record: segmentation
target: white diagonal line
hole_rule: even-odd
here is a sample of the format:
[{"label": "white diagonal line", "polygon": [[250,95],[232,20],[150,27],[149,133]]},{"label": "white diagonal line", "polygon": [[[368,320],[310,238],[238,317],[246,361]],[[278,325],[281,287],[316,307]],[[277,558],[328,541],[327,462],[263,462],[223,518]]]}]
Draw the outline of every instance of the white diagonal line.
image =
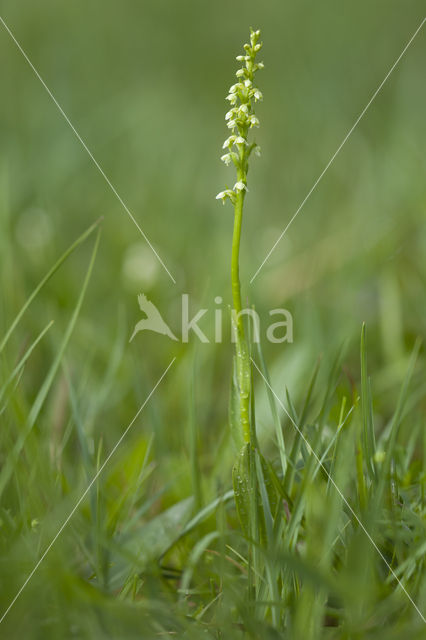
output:
[{"label": "white diagonal line", "polygon": [[386,565],[388,569],[408,598],[420,616],[424,623],[426,623],[426,619],[386,559],[356,513],[353,509],[336,483],[329,473],[324,465],[316,453],[312,448],[309,442],[292,418],[282,402],[257,365],[253,358],[251,356],[251,360],[256,369],[263,379],[266,384],[297,431],[302,438],[308,448],[312,453],[343,501],[381,558]]},{"label": "white diagonal line", "polygon": [[382,81],[362,111],[325,167],[288,223],[250,280],[251,285],[260,271],[275,249],[316,188],[353,132],[369,108],[400,61],[422,28],[426,20],[425,16],[420,24]]},{"label": "white diagonal line", "polygon": [[0,625],[5,618],[46,557],[49,552],[69,522],[80,505],[81,504],[119,446],[126,436],[132,426],[171,367],[176,359],[175,356],[169,364],[135,415],[93,478],[75,505],[46,549],[5,611],[0,619]]},{"label": "white diagonal line", "polygon": [[67,123],[85,150],[100,173],[123,208],[142,236],[174,284],[176,284],[176,280],[172,275],[160,256],[135,218],[98,162],[93,155],[91,151],[78,132],[61,106],[20,44],[2,17],[0,15],[0,21],[26,61],[52,100]]}]

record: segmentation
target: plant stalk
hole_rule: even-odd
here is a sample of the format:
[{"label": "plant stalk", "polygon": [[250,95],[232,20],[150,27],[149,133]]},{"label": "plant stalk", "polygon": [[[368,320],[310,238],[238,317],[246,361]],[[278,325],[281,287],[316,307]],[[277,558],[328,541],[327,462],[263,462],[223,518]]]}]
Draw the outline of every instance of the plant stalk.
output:
[{"label": "plant stalk", "polygon": [[[241,287],[239,275],[239,259],[241,232],[245,191],[240,191],[237,196],[234,208],[234,225],[232,247],[231,270],[232,295],[233,299],[234,329],[236,333],[236,349],[237,375],[239,391],[240,407],[240,418],[244,441],[248,443],[251,441],[250,418],[250,367],[249,352],[245,334],[242,312],[241,291]],[[245,180],[246,176],[245,172],[238,175],[239,180]]]}]

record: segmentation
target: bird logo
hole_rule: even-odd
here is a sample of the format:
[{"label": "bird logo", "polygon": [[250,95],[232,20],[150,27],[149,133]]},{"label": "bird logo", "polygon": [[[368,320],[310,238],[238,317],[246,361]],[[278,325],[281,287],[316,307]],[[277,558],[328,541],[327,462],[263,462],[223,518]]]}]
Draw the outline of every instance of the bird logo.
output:
[{"label": "bird logo", "polygon": [[130,343],[137,333],[144,330],[148,330],[165,335],[166,335],[173,340],[178,341],[178,338],[173,333],[167,324],[163,319],[160,313],[156,307],[144,294],[137,295],[140,309],[147,316],[136,324],[132,335],[129,341]]}]

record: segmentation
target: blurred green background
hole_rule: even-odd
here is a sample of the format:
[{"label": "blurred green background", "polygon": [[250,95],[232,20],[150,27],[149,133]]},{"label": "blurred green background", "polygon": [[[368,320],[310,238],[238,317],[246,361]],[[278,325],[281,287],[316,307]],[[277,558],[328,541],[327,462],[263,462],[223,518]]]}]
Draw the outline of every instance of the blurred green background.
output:
[{"label": "blurred green background", "polygon": [[[297,399],[318,355],[330,360],[346,339],[348,377],[358,379],[359,327],[367,321],[370,368],[386,416],[415,337],[423,334],[426,308],[425,154],[425,78],[426,33],[420,33],[254,282],[247,284],[423,18],[424,4],[421,0],[331,1],[207,2],[158,0],[154,2],[0,1],[1,15],[178,282],[174,286],[1,24],[0,29],[0,140],[0,254],[1,266],[0,329],[3,334],[34,286],[68,245],[100,216],[104,216],[100,248],[86,299],[67,353],[67,363],[88,412],[87,428],[110,449],[173,356],[178,358],[124,447],[131,447],[138,435],[155,433],[154,447],[158,455],[157,486],[172,481],[177,471],[186,478],[190,381],[195,370],[196,415],[203,469],[216,471],[219,483],[229,484],[228,470],[222,477],[215,460],[226,427],[231,358],[230,344],[176,344],[161,336],[145,333],[127,342],[140,315],[135,296],[142,291],[157,305],[173,329],[179,334],[181,293],[189,293],[194,312],[200,306],[214,308],[214,296],[223,296],[224,317],[230,300],[229,269],[233,211],[214,200],[217,192],[234,181],[232,171],[219,161],[225,136],[225,98],[249,26],[262,29],[264,70],[257,78],[265,100],[256,109],[262,125],[255,135],[263,154],[251,165],[241,253],[243,294],[265,319],[269,309],[284,306],[294,315],[294,343],[264,346],[275,387],[281,392],[286,384]],[[5,356],[9,365],[51,318],[56,322],[31,360],[21,384],[30,399],[53,358],[80,291],[91,252],[91,240],[65,263],[27,313]],[[60,426],[65,403],[59,375],[45,411],[45,425],[54,417]],[[199,325],[212,335],[208,319]]]},{"label": "blurred green background", "polygon": [[[424,36],[421,32],[250,288],[248,282],[421,21],[422,2],[243,2],[225,3],[179,2],[111,3],[1,2],[1,14],[178,282],[174,286],[2,26],[0,41],[2,99],[0,105],[1,157],[2,328],[6,326],[30,290],[65,247],[99,216],[105,216],[100,251],[82,316],[73,340],[72,357],[91,351],[100,371],[121,324],[127,336],[140,316],[135,295],[142,290],[155,302],[176,332],[180,325],[180,293],[189,292],[194,310],[200,305],[213,308],[216,294],[230,304],[229,270],[232,211],[216,202],[214,195],[234,178],[231,170],[220,163],[221,145],[227,133],[223,120],[227,87],[233,82],[233,62],[251,24],[263,30],[265,71],[257,77],[265,99],[258,109],[262,127],[255,134],[264,155],[252,165],[244,225],[241,276],[245,296],[267,320],[267,309],[285,306],[294,316],[294,344],[269,348],[266,354],[290,388],[304,362],[333,350],[345,338],[357,342],[361,321],[368,321],[371,354],[381,366],[403,357],[414,336],[423,332],[425,305],[425,135]],[[53,334],[60,334],[81,286],[89,246],[64,265],[24,323],[28,335],[54,318]],[[117,397],[127,394],[136,361],[151,383],[167,364],[170,351],[191,361],[194,345],[176,348],[162,336],[143,334],[124,348],[114,411],[121,419],[123,408]],[[215,392],[214,420],[225,417],[230,354],[228,345],[200,347],[199,365]],[[204,407],[203,425],[213,409]]]}]

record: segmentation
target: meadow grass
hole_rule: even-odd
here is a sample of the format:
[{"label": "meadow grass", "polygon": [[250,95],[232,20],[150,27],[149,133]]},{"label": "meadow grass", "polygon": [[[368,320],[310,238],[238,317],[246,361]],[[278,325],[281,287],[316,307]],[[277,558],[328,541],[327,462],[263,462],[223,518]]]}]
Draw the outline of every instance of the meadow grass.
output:
[{"label": "meadow grass", "polygon": [[[0,491],[1,605],[6,615],[0,624],[0,636],[7,638],[279,638],[316,640],[321,638],[374,639],[424,638],[426,602],[425,527],[426,434],[424,427],[425,363],[419,342],[411,341],[411,354],[404,360],[405,374],[392,383],[392,394],[375,393],[375,374],[368,365],[369,344],[365,325],[361,326],[355,380],[345,366],[353,355],[342,348],[306,369],[295,393],[275,385],[275,375],[269,372],[261,345],[254,345],[247,330],[240,330],[230,402],[230,425],[214,435],[212,455],[200,434],[196,400],[199,384],[192,362],[188,394],[179,386],[178,402],[187,406],[188,423],[174,425],[179,438],[186,438],[188,453],[179,449],[170,474],[160,474],[163,461],[152,436],[129,433],[129,441],[110,462],[13,606],[7,609],[114,445],[107,428],[114,404],[128,402],[121,362],[128,337],[125,325],[118,325],[114,344],[110,344],[100,367],[89,342],[74,354],[71,340],[89,292],[100,238],[98,222],[87,229],[63,254],[15,310],[2,316],[0,400]],[[64,331],[52,336],[55,326],[48,322],[28,340],[25,322],[49,285],[90,241],[86,270]],[[3,288],[3,309],[15,298],[11,281]],[[144,377],[135,394],[141,402],[150,384]],[[245,189],[236,189],[236,207],[241,212]],[[260,397],[266,398],[269,415],[256,406]],[[161,421],[153,408],[149,418],[154,425]],[[140,375],[140,362],[131,372]],[[100,369],[95,382],[92,371]]]}]

